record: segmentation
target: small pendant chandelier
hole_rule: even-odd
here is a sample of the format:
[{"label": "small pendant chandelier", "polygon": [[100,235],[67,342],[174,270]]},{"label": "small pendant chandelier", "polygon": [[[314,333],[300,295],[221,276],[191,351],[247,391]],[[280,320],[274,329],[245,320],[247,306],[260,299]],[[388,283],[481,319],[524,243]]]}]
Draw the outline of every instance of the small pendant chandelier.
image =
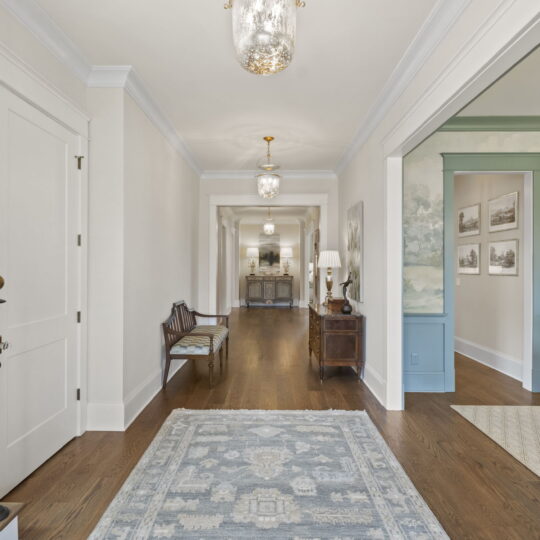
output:
[{"label": "small pendant chandelier", "polygon": [[270,235],[274,234],[275,230],[275,225],[271,217],[271,212],[269,207],[268,209],[268,217],[263,225],[263,230],[266,235]]},{"label": "small pendant chandelier", "polygon": [[258,168],[265,172],[256,175],[258,189],[258,193],[262,198],[269,199],[273,198],[279,194],[279,191],[281,176],[273,172],[281,167],[277,163],[273,161],[270,149],[270,144],[275,138],[271,136],[267,136],[263,138],[267,144],[267,155],[256,164]]},{"label": "small pendant chandelier", "polygon": [[232,9],[234,45],[239,63],[245,70],[258,75],[270,75],[283,70],[289,66],[294,54],[296,34],[296,11],[298,7],[304,7],[305,2],[297,0],[229,0],[225,5],[225,9]]}]

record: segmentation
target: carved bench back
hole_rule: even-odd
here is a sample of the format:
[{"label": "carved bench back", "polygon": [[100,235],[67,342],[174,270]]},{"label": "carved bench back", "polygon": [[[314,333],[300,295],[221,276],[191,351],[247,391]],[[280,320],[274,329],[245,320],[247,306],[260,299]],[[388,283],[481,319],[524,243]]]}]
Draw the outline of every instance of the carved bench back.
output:
[{"label": "carved bench back", "polygon": [[166,346],[169,348],[173,346],[179,339],[179,334],[183,334],[189,332],[195,328],[196,324],[196,319],[194,314],[189,309],[184,301],[174,303],[171,314],[163,324],[163,328]]},{"label": "carved bench back", "polygon": [[196,325],[196,318],[192,311],[186,305],[185,301],[180,301],[175,303],[173,308],[176,312],[178,317],[179,323],[183,329],[182,332],[188,332],[194,329]]}]

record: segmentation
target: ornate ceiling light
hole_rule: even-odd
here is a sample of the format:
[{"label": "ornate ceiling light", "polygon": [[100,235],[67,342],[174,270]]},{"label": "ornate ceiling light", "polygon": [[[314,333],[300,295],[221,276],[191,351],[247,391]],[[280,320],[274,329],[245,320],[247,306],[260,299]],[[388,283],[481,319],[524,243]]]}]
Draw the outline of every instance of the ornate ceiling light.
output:
[{"label": "ornate ceiling light", "polygon": [[270,199],[278,195],[279,191],[281,176],[273,172],[281,167],[273,159],[270,150],[270,144],[275,138],[271,136],[267,136],[263,138],[267,144],[267,155],[257,163],[257,167],[265,172],[256,175],[259,195],[263,198]]},{"label": "ornate ceiling light", "polygon": [[275,225],[271,217],[270,207],[269,209],[268,207],[268,217],[263,225],[263,230],[266,235],[270,235],[274,234],[275,230]]},{"label": "ornate ceiling light", "polygon": [[298,7],[304,7],[305,2],[297,0],[229,0],[225,5],[225,9],[232,9],[234,45],[239,63],[245,70],[258,75],[269,75],[284,70],[291,62],[294,54],[296,34],[296,11]]}]

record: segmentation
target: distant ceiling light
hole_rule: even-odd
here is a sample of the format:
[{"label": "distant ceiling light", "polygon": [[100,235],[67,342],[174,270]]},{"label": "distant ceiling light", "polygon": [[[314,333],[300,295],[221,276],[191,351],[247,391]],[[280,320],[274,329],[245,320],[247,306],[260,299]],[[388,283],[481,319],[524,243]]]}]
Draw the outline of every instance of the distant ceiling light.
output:
[{"label": "distant ceiling light", "polygon": [[275,138],[271,136],[267,136],[263,138],[267,144],[267,153],[264,159],[260,160],[257,165],[259,169],[263,170],[265,172],[256,175],[258,189],[258,193],[262,198],[269,199],[273,198],[279,194],[281,176],[273,172],[280,167],[272,158],[270,150],[270,144]]},{"label": "distant ceiling light", "polygon": [[239,63],[245,70],[258,75],[270,75],[281,71],[288,67],[294,55],[296,32],[296,11],[298,7],[305,7],[305,2],[297,0],[229,0],[225,5],[225,9],[232,9],[234,45]]},{"label": "distant ceiling light", "polygon": [[271,217],[270,207],[269,209],[268,207],[268,217],[263,225],[263,230],[266,235],[270,235],[274,234],[275,230],[275,225]]}]

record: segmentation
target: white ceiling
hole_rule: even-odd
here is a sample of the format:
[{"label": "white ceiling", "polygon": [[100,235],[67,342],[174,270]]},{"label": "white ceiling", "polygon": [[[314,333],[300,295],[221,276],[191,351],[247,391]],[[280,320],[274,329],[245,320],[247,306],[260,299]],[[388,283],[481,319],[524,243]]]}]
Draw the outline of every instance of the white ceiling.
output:
[{"label": "white ceiling", "polygon": [[39,3],[81,51],[91,65],[132,65],[145,86],[173,124],[200,169],[204,171],[254,169],[254,163],[264,152],[263,135],[275,135],[274,154],[287,170],[334,170],[378,99],[386,83],[433,8],[445,4],[448,0],[308,0],[306,8],[299,10],[296,55],[291,66],[282,73],[269,77],[259,77],[246,72],[236,63],[232,42],[231,13],[223,9],[224,0],[38,0]]},{"label": "white ceiling", "polygon": [[458,116],[540,116],[540,76],[540,48],[537,48],[515,66],[460,112]]}]

